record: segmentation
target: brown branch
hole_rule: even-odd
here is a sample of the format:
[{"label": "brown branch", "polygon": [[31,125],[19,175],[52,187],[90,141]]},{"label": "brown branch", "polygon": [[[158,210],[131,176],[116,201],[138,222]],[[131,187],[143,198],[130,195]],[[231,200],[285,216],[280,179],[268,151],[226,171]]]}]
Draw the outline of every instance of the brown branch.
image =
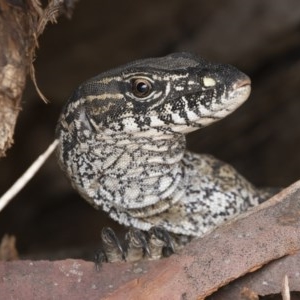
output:
[{"label": "brown branch", "polygon": [[[123,263],[105,264],[101,267],[100,272],[96,272],[94,263],[77,260],[71,260],[51,262],[45,261],[36,262],[20,261],[0,263],[0,278],[4,278],[0,283],[0,289],[3,297],[9,295],[15,298],[34,298],[42,298],[49,292],[53,298],[60,298],[67,294],[70,299],[165,299],[203,299],[222,287],[239,278],[246,274],[254,276],[278,261],[293,257],[293,271],[300,268],[300,256],[290,256],[300,250],[300,208],[299,204],[300,190],[300,181],[283,191],[264,204],[222,226],[204,237],[192,242],[184,248],[182,252],[160,261],[144,261],[136,263]],[[268,286],[268,293],[280,293],[283,276],[288,273],[291,291],[300,291],[300,287],[296,274],[293,281],[293,275],[279,262],[276,271],[278,275],[273,284]],[[224,294],[214,299],[245,299],[245,295],[250,299],[254,299],[260,291],[243,282],[234,298],[225,298]]]},{"label": "brown branch", "polygon": [[20,104],[22,95],[25,85],[27,75],[30,71],[33,80],[38,92],[42,99],[46,99],[39,90],[37,86],[34,74],[33,62],[35,50],[38,45],[37,38],[43,31],[48,22],[55,22],[60,13],[65,13],[69,16],[75,0],[55,1],[49,1],[48,5],[43,11],[38,0],[13,1],[9,0],[0,0],[0,96],[0,157],[5,155],[6,150],[13,144],[13,134],[18,114],[21,109]]}]

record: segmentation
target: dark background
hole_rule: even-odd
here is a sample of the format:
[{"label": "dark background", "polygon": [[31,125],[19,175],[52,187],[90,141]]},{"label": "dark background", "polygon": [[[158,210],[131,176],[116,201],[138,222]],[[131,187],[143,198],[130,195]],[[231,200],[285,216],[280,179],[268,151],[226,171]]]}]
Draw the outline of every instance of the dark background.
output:
[{"label": "dark background", "polygon": [[[257,186],[287,186],[300,178],[300,119],[300,7],[299,0],[254,0],[250,1],[222,0],[199,1],[185,0],[152,1],[82,0],[77,4],[71,21],[61,17],[57,25],[49,25],[39,42],[40,46],[35,63],[37,80],[40,88],[52,103],[46,105],[39,99],[29,79],[23,99],[22,110],[17,125],[14,146],[0,162],[0,194],[4,193],[8,188],[47,147],[53,141],[55,127],[61,108],[74,88],[81,82],[105,70],[135,59],[152,56],[160,56],[177,51],[191,51],[210,60],[233,64],[251,77],[253,90],[249,100],[232,115],[216,124],[188,136],[189,149],[200,153],[209,153],[235,166],[246,177]],[[91,207],[73,191],[52,156],[29,184],[0,214],[0,238],[6,233],[15,234],[21,258],[50,259],[68,257],[84,257],[92,259],[97,246],[101,229],[108,221],[105,215]]]}]

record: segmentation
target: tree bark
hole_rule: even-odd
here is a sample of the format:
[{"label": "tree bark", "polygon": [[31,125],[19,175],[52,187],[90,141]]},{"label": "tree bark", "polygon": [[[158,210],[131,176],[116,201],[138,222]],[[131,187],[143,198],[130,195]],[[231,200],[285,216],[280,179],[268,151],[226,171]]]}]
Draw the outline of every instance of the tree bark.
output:
[{"label": "tree bark", "polygon": [[6,150],[12,145],[14,130],[19,112],[21,108],[20,105],[22,94],[25,86],[26,76],[29,70],[34,49],[36,45],[35,38],[35,30],[37,22],[37,15],[33,8],[28,6],[28,3],[20,1],[12,1],[0,0],[0,87],[0,157],[5,155]]},{"label": "tree bark", "polygon": [[45,9],[42,9],[38,0],[0,0],[0,95],[0,157],[4,156],[7,151],[13,143],[13,139],[14,131],[18,115],[21,109],[21,100],[25,85],[27,73],[30,73],[38,92],[43,99],[45,99],[39,90],[35,81],[34,73],[34,69],[32,64],[37,43],[37,38],[43,31],[48,21],[55,22],[59,14],[64,13],[69,17],[76,0],[55,1],[49,1]]}]

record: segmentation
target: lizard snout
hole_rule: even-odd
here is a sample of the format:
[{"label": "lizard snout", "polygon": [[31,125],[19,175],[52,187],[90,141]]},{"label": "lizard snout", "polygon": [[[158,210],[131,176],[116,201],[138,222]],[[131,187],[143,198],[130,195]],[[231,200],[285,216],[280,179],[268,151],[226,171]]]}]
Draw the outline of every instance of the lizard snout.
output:
[{"label": "lizard snout", "polygon": [[251,80],[247,75],[243,74],[243,77],[237,80],[233,85],[233,89],[237,89],[248,86],[251,86]]}]

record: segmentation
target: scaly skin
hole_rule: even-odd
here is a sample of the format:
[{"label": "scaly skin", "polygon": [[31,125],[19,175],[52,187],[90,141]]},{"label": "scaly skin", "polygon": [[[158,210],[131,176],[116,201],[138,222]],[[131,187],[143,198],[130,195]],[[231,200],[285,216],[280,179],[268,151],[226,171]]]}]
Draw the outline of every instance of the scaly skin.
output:
[{"label": "scaly skin", "polygon": [[[257,189],[239,174],[235,169],[211,156],[193,153],[186,150],[185,134],[208,125],[223,118],[232,112],[246,100],[250,93],[250,79],[232,66],[211,63],[187,53],[176,53],[164,57],[139,60],[101,74],[85,82],[77,88],[63,110],[57,128],[57,136],[59,140],[58,155],[60,165],[70,179],[73,186],[88,202],[108,213],[110,217],[121,224],[147,232],[153,227],[159,226],[168,232],[188,239],[201,236],[226,220],[267,199],[271,194]],[[181,239],[177,240],[177,248],[181,243]]]}]

